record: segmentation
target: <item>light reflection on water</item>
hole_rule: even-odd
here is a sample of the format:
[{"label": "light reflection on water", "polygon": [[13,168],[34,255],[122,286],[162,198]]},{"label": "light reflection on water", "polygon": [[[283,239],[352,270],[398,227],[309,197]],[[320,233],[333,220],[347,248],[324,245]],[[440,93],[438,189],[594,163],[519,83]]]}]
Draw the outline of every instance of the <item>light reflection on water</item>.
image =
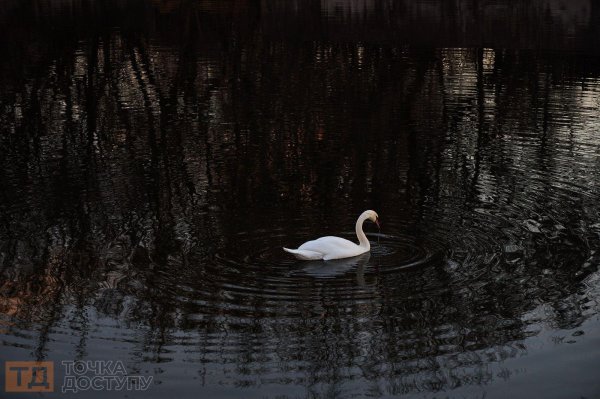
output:
[{"label": "light reflection on water", "polygon": [[[16,32],[9,15],[25,15],[72,30],[73,35],[49,31],[44,24],[17,31],[15,43],[4,47],[13,57],[2,62],[0,191],[0,299],[2,350],[7,359],[122,359],[132,371],[153,374],[156,383],[144,396],[197,391],[218,397],[411,395],[526,396],[544,386],[546,397],[597,394],[599,286],[599,194],[600,68],[586,29],[598,15],[595,9],[559,25],[554,52],[540,51],[553,44],[524,33],[520,45],[509,46],[491,23],[477,36],[492,44],[483,49],[457,37],[451,46],[435,35],[410,43],[403,41],[404,24],[392,42],[375,29],[382,15],[396,15],[394,10],[380,10],[374,2],[321,2],[316,25],[312,9],[275,3],[257,10],[241,1],[232,8],[185,2],[117,3],[111,12],[47,6],[37,13],[21,5],[6,8],[3,25]],[[326,265],[296,262],[280,250],[321,234],[349,236],[356,217],[365,208],[375,208],[384,220],[381,235],[370,229],[371,255]],[[416,30],[421,18],[438,19],[435,2],[415,2],[420,8],[406,13],[409,27]],[[527,22],[536,11],[520,5],[515,10]],[[365,27],[363,41],[353,36],[356,25]],[[556,22],[572,11],[558,12],[549,1]],[[561,52],[569,42],[581,53]],[[380,28],[395,33],[391,19]]]}]

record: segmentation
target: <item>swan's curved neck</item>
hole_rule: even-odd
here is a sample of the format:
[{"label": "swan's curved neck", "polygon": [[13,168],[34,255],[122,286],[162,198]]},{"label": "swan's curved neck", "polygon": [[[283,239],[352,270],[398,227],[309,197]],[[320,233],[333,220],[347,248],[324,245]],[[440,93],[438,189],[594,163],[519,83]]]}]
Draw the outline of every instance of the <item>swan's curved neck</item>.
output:
[{"label": "swan's curved neck", "polygon": [[358,238],[359,242],[359,246],[368,249],[366,250],[370,250],[370,243],[365,234],[363,230],[363,223],[368,217],[369,216],[363,213],[364,214],[361,214],[356,223],[356,234]]}]

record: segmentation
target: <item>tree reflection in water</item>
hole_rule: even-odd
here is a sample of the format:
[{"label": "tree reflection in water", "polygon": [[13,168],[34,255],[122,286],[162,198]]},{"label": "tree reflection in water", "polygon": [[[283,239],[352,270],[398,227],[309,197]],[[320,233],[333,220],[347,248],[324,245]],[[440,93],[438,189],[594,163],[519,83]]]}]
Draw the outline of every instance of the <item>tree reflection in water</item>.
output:
[{"label": "tree reflection in water", "polygon": [[[302,386],[308,396],[346,396],[354,391],[375,396],[444,391],[470,385],[489,386],[514,374],[502,362],[528,354],[524,341],[546,328],[556,332],[578,328],[598,311],[598,208],[600,167],[598,145],[600,74],[597,56],[587,56],[598,49],[598,6],[590,1],[562,10],[549,1],[488,6],[475,2],[351,2],[340,8],[337,2],[179,1],[86,3],[8,2],[0,16],[2,32],[12,40],[2,42],[0,168],[0,251],[3,348],[13,356],[94,358],[101,351],[148,369],[161,364],[156,381],[179,381],[182,367],[194,368],[206,386]],[[405,259],[434,254],[436,261],[416,268],[398,269],[399,244],[385,240],[364,264],[321,278],[307,271],[277,252],[282,244],[319,233],[344,231],[367,204],[383,216],[386,235],[403,237]],[[580,53],[559,52],[572,47]],[[443,20],[440,30],[429,29]]]}]

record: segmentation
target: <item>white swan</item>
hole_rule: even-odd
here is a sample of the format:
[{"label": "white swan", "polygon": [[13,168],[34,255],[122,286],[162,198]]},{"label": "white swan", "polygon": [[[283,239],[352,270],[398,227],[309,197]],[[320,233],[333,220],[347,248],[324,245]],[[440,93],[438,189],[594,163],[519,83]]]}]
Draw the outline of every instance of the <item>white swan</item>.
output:
[{"label": "white swan", "polygon": [[358,245],[353,242],[343,238],[332,236],[323,237],[303,243],[298,249],[294,249],[282,248],[287,252],[291,253],[297,258],[303,260],[328,260],[346,258],[356,256],[364,253],[370,251],[370,244],[362,228],[363,222],[368,219],[375,222],[379,228],[379,219],[377,213],[372,210],[367,210],[360,215],[356,223],[356,233],[359,241]]}]

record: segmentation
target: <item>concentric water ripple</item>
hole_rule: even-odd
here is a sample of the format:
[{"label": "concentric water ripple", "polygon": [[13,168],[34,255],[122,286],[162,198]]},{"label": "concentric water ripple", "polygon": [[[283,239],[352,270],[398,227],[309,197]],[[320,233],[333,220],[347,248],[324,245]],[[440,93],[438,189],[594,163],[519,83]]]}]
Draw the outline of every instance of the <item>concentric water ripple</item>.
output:
[{"label": "concentric water ripple", "polygon": [[[300,240],[301,233],[291,236],[268,231],[249,231],[236,234],[235,240],[215,253],[206,264],[201,281],[180,281],[174,277],[182,301],[198,307],[198,312],[203,313],[212,308],[211,312],[224,312],[244,318],[258,317],[291,317],[308,312],[310,314],[315,304],[325,300],[332,303],[351,304],[362,301],[370,301],[378,295],[376,287],[379,278],[391,280],[396,276],[406,284],[409,279],[401,277],[406,271],[426,269],[444,265],[446,250],[439,242],[407,236],[380,234],[369,234],[371,241],[371,251],[360,256],[332,261],[299,261],[283,251],[281,246],[272,244],[280,239],[288,241]],[[341,234],[348,239],[352,239],[352,233]]]},{"label": "concentric water ripple", "polygon": [[[235,248],[226,248],[216,254],[215,259],[222,267],[229,268],[234,272],[245,272],[254,271],[266,280],[275,280],[283,282],[288,278],[297,278],[300,270],[310,270],[317,271],[319,264],[323,270],[330,270],[330,276],[327,272],[319,273],[320,277],[332,277],[340,275],[356,266],[360,265],[371,271],[376,265],[379,272],[392,273],[408,268],[429,265],[443,258],[444,249],[440,243],[426,240],[418,240],[413,237],[382,234],[369,234],[371,249],[368,258],[362,257],[354,257],[362,260],[351,258],[332,261],[300,261],[283,251],[281,246],[264,246],[264,242],[271,242],[275,238],[267,232],[262,236],[253,232],[239,235],[234,245],[254,251],[235,256],[236,252]],[[346,238],[352,240],[354,236],[350,233],[340,234]],[[305,265],[310,264],[310,268]]]}]

